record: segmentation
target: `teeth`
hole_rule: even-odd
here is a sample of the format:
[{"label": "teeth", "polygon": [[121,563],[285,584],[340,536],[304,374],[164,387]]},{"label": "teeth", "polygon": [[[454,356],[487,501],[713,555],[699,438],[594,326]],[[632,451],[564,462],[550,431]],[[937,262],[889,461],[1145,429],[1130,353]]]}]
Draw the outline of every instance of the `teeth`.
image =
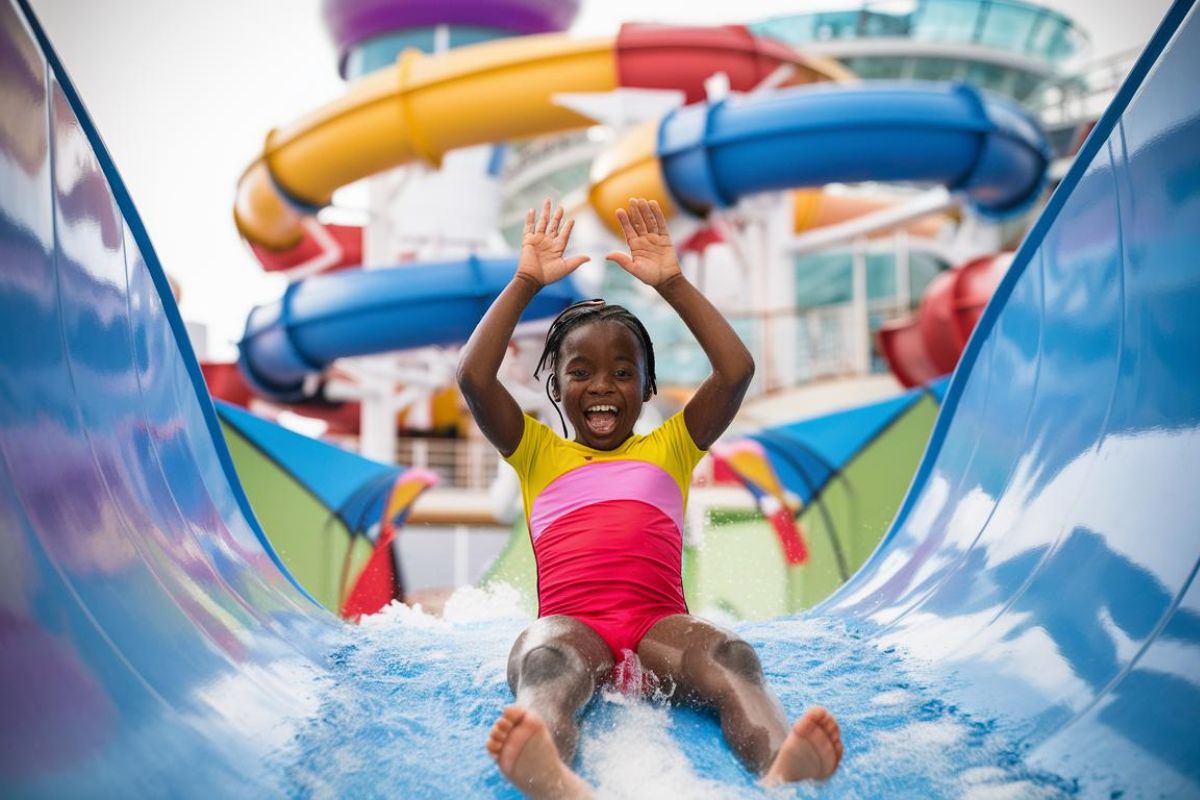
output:
[{"label": "teeth", "polygon": [[604,411],[615,413],[617,412],[616,407],[611,405],[598,405],[587,408],[587,413],[606,412]]}]

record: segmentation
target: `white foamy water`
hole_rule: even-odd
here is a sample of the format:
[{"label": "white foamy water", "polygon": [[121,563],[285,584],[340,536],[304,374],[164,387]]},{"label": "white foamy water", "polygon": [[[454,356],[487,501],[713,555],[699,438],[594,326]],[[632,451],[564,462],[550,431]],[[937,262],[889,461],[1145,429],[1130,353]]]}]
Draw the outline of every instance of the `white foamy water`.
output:
[{"label": "white foamy water", "polygon": [[900,705],[911,701],[913,697],[912,694],[904,690],[897,689],[888,691],[881,692],[872,697],[870,701],[873,705],[882,706],[889,706]]},{"label": "white foamy water", "polygon": [[672,736],[671,711],[665,706],[630,699],[615,692],[604,692],[600,702],[614,705],[609,722],[600,730],[592,730],[582,744],[580,758],[583,770],[596,778],[596,789],[598,800],[637,800],[641,798],[693,798],[697,800],[721,800],[744,795],[728,786],[699,775],[679,741]]},{"label": "white foamy water", "polygon": [[[1020,747],[1006,739],[997,720],[976,717],[936,694],[948,681],[898,652],[873,646],[856,630],[834,620],[793,619],[731,626],[760,652],[766,676],[791,720],[811,705],[825,705],[841,722],[846,752],[842,767],[829,782],[764,791],[724,744],[715,718],[707,712],[670,706],[664,698],[634,699],[605,690],[588,706],[581,720],[579,753],[574,766],[602,798],[625,798],[943,797],[976,800],[1061,796],[1072,783],[1024,768]],[[489,730],[504,706],[513,701],[506,679],[507,656],[515,638],[531,621],[514,590],[505,588],[461,590],[449,599],[441,618],[397,604],[334,635],[328,645],[328,674],[304,689],[314,695],[309,718],[294,723],[291,745],[278,751],[280,793],[292,796],[443,798],[518,798],[483,749]]]}]

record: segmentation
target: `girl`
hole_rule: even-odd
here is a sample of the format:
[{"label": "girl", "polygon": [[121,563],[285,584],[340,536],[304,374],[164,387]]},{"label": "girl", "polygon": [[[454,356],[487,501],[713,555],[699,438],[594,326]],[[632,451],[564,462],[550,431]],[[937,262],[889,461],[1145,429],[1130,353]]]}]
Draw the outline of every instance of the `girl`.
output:
[{"label": "girl", "polygon": [[681,579],[683,513],[693,467],[734,418],[753,375],[753,358],[720,313],[682,275],[659,204],[631,198],[628,209],[615,212],[630,249],[606,257],[655,290],[678,312],[708,356],[713,370],[683,409],[646,437],[632,432],[643,406],[655,392],[653,349],[643,325],[625,309],[595,299],[569,307],[552,324],[539,368],[548,368],[547,390],[576,431],[571,442],[524,413],[496,377],[520,313],[542,287],[563,278],[589,259],[585,256],[563,257],[574,224],[546,200],[540,214],[528,211],[516,275],[486,313],[462,352],[457,383],[482,432],[518,473],[537,565],[539,615],[514,643],[508,663],[508,680],[516,698],[494,724],[487,746],[505,776],[528,798],[591,797],[591,789],[570,767],[578,736],[576,716],[618,664],[635,657],[657,680],[673,687],[672,697],[716,710],[725,738],[741,762],[768,785],[832,775],[843,752],[838,725],[826,710],[812,707],[789,729],[779,704],[766,685],[756,651],[741,639],[687,613]]}]

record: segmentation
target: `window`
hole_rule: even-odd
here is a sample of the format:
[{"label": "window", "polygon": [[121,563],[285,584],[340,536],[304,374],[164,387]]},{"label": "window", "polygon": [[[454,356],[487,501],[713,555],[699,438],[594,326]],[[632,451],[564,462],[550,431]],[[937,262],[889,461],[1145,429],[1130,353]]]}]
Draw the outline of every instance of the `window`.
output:
[{"label": "window", "polygon": [[1039,19],[1039,12],[1033,8],[992,1],[979,38],[980,43],[989,46],[1017,52],[1023,52],[1034,25]]},{"label": "window", "polygon": [[916,61],[913,76],[920,80],[940,81],[952,80],[961,76],[963,65],[961,61],[939,58],[921,58]]},{"label": "window", "polygon": [[868,80],[875,79],[894,79],[904,74],[905,58],[890,56],[859,56],[843,60],[846,66],[861,78]]},{"label": "window", "polygon": [[949,267],[945,262],[927,253],[909,252],[910,295],[914,304],[918,303],[928,286],[938,274]]},{"label": "window", "polygon": [[867,293],[869,300],[890,300],[895,298],[897,290],[896,279],[896,261],[893,253],[873,253],[866,256]]},{"label": "window", "polygon": [[969,42],[973,40],[978,19],[981,12],[981,5],[971,0],[924,0],[913,38],[943,42]]},{"label": "window", "polygon": [[796,275],[795,280],[796,304],[799,308],[848,303],[852,298],[852,259],[848,252],[838,252],[801,256],[796,258]]}]

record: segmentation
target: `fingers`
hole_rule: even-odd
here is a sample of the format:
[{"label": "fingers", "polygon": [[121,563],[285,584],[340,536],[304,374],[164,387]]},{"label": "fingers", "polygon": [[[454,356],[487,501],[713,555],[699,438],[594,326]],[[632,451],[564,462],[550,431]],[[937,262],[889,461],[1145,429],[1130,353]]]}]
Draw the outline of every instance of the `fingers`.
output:
[{"label": "fingers", "polygon": [[658,229],[657,233],[668,234],[667,222],[663,211],[658,202],[651,200],[648,205]]},{"label": "fingers", "polygon": [[560,233],[560,237],[562,241],[564,249],[569,241],[575,222],[574,217],[567,220]]},{"label": "fingers", "polygon": [[645,202],[634,198],[630,198],[629,203],[629,216],[634,230],[639,234],[643,234],[648,232],[647,222],[643,216],[642,211],[641,204]]},{"label": "fingers", "polygon": [[628,209],[617,209],[616,214],[627,240],[639,235],[648,234],[669,235],[665,214],[657,201],[651,201],[641,198],[630,198]]},{"label": "fingers", "polygon": [[633,261],[629,254],[619,251],[613,251],[606,255],[606,259],[615,262],[624,269],[628,270],[632,267]]},{"label": "fingers", "polygon": [[625,237],[628,241],[636,238],[637,234],[633,226],[629,215],[624,209],[618,208],[616,211],[616,217]]},{"label": "fingers", "polygon": [[552,238],[557,236],[565,213],[561,205],[555,211],[546,231],[547,235]]},{"label": "fingers", "polygon": [[579,255],[566,260],[565,262],[568,272],[572,272],[586,262],[590,261],[590,257],[586,255]]},{"label": "fingers", "polygon": [[540,213],[536,213],[534,209],[530,209],[527,213],[523,235],[535,234],[543,234],[552,239],[561,237],[564,247],[569,237],[574,223],[573,219],[567,219],[565,227],[563,224],[565,213],[564,207],[560,206],[552,211],[553,206],[550,199],[546,197]]}]

